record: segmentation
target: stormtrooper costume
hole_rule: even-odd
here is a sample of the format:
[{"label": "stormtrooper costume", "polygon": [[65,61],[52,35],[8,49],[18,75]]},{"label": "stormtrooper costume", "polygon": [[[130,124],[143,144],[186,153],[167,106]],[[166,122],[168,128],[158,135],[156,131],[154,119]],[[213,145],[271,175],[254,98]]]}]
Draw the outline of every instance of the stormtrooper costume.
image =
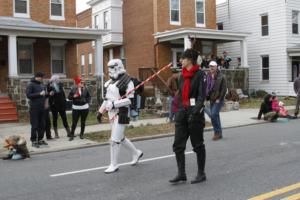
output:
[{"label": "stormtrooper costume", "polygon": [[120,151],[120,147],[123,146],[131,152],[133,159],[131,165],[136,165],[141,157],[143,156],[143,152],[135,147],[130,140],[125,137],[124,132],[127,123],[128,125],[129,123],[128,108],[131,104],[131,98],[134,98],[134,92],[121,99],[128,91],[134,89],[134,85],[130,78],[126,73],[126,71],[122,62],[120,59],[114,59],[108,62],[108,69],[110,80],[106,82],[104,86],[106,91],[105,99],[100,108],[98,112],[102,115],[107,110],[110,121],[112,128],[110,146],[110,156],[111,162],[109,167],[105,171],[107,174],[116,172],[119,168],[118,161],[118,156]]}]

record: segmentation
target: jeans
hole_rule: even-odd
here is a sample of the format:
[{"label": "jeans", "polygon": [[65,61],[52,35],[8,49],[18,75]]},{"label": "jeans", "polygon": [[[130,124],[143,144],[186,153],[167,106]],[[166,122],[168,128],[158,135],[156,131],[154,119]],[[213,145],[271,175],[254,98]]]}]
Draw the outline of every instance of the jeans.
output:
[{"label": "jeans", "polygon": [[170,122],[174,121],[175,115],[174,111],[173,113],[172,110],[172,105],[174,98],[173,96],[169,96],[168,99],[169,110],[169,114],[168,119],[169,117]]},{"label": "jeans", "polygon": [[295,110],[295,115],[298,115],[299,113],[300,100],[300,96],[297,96],[297,102]]},{"label": "jeans", "polygon": [[211,120],[215,134],[218,134],[222,136],[222,130],[220,116],[220,112],[224,104],[224,101],[220,101],[219,103],[213,102],[211,102]]}]

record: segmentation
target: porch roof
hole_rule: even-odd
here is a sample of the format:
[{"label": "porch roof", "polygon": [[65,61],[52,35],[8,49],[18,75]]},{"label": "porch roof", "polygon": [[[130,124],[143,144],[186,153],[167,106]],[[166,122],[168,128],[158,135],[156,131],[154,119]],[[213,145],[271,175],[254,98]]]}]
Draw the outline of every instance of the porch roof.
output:
[{"label": "porch roof", "polygon": [[198,28],[179,28],[181,29],[170,30],[163,32],[158,32],[154,34],[155,38],[159,40],[159,42],[171,41],[174,40],[181,39],[187,36],[204,39],[218,40],[224,42],[237,41],[241,41],[246,39],[246,37],[250,35],[250,33],[242,32],[227,31],[210,29]]},{"label": "porch roof", "polygon": [[0,35],[13,35],[27,37],[41,37],[52,38],[67,39],[90,40],[100,39],[102,35],[109,33],[105,30],[94,29],[80,28],[68,27],[49,25],[37,22],[30,19],[25,18],[5,17],[0,17]]}]

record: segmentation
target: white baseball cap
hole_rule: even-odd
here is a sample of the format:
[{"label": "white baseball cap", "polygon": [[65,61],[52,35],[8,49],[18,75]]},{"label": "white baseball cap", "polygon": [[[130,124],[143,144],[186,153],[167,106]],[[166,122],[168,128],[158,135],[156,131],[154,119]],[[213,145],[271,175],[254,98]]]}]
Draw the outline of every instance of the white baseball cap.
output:
[{"label": "white baseball cap", "polygon": [[209,64],[209,66],[218,66],[218,65],[215,61],[211,61]]}]

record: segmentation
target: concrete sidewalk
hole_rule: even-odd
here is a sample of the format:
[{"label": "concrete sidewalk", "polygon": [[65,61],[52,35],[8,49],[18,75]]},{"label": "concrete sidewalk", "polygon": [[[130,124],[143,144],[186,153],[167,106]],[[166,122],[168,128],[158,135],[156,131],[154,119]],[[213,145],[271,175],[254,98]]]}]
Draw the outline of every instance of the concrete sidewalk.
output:
[{"label": "concrete sidewalk", "polygon": [[[19,135],[25,137],[28,142],[28,147],[31,153],[42,153],[73,149],[80,148],[88,147],[92,146],[99,145],[99,143],[85,139],[82,140],[77,137],[71,142],[69,142],[66,133],[65,129],[60,129],[59,132],[60,138],[54,140],[48,141],[49,145],[47,146],[43,146],[40,148],[32,148],[30,141],[30,124],[14,123],[12,124],[0,124],[0,145],[2,145],[5,138],[11,135]],[[221,119],[223,128],[237,127],[256,124],[260,123],[264,123],[264,121],[255,119],[258,113],[258,109],[242,109],[238,111],[222,112],[221,115]],[[150,124],[152,125],[161,124],[167,123],[166,118],[159,118],[155,119],[151,119],[141,120],[134,122],[129,123],[134,126],[138,126]],[[98,124],[96,125],[92,125],[86,126],[85,132],[86,134],[96,132],[107,130],[110,130],[110,124]],[[76,130],[76,134],[79,134],[80,128],[79,126]],[[207,127],[206,130],[211,130],[211,127]],[[207,116],[206,119],[208,121],[210,120]]]}]

